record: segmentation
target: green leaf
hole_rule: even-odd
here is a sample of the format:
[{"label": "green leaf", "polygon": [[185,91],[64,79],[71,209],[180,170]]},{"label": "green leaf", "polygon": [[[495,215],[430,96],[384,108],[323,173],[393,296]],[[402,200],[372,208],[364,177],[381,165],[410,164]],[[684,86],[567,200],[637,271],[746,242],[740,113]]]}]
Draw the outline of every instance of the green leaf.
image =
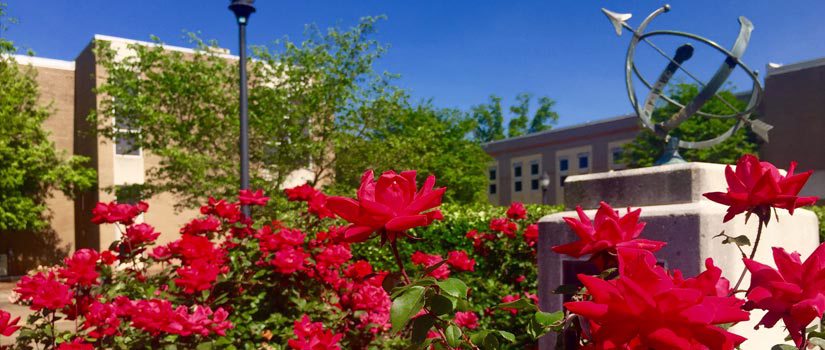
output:
[{"label": "green leaf", "polygon": [[431,273],[447,262],[446,259],[444,259],[439,262],[426,268],[422,274],[422,277],[425,276],[429,275]]},{"label": "green leaf", "polygon": [[825,339],[818,337],[813,337],[809,338],[809,344],[815,345],[823,349],[825,349]]},{"label": "green leaf", "polygon": [[466,284],[462,281],[458,279],[454,278],[449,278],[445,280],[437,282],[437,284],[442,291],[447,294],[454,297],[459,298],[466,298],[469,289]]},{"label": "green leaf", "polygon": [[413,286],[393,300],[390,312],[390,316],[392,327],[392,331],[396,332],[402,329],[412,317],[420,311],[424,305],[424,295],[426,288],[419,286]]},{"label": "green leaf", "polygon": [[742,235],[735,237],[728,236],[721,242],[724,244],[734,244],[741,247],[742,246],[748,246],[752,245],[748,237],[744,235]]},{"label": "green leaf", "polygon": [[393,290],[400,285],[401,279],[401,273],[397,272],[394,272],[387,275],[382,282],[382,286],[384,290],[388,293],[392,293]]},{"label": "green leaf", "polygon": [[795,346],[784,344],[778,344],[771,347],[771,350],[798,350]]},{"label": "green leaf", "polygon": [[516,339],[515,335],[509,332],[501,330],[497,330],[499,331],[495,331],[499,334],[498,335],[512,343],[515,343]]},{"label": "green leaf", "polygon": [[578,293],[580,289],[580,287],[575,285],[565,284],[567,285],[562,285],[558,286],[554,291],[553,289],[553,294],[574,295]]},{"label": "green leaf", "polygon": [[445,331],[446,341],[450,347],[457,348],[461,344],[461,340],[462,332],[460,328],[453,324],[450,324]]},{"label": "green leaf", "polygon": [[209,350],[213,349],[213,345],[212,342],[204,342],[197,345],[196,350]]},{"label": "green leaf", "polygon": [[430,311],[436,315],[444,315],[449,313],[453,311],[453,302],[448,298],[442,295],[436,294],[429,298],[427,301]]},{"label": "green leaf", "polygon": [[564,313],[561,311],[550,313],[539,311],[537,311],[534,316],[535,320],[541,325],[547,327],[552,325],[563,319]]},{"label": "green leaf", "polygon": [[499,304],[495,307],[502,309],[502,308],[517,309],[521,309],[538,310],[537,306],[528,299],[522,298],[515,301],[504,303]]},{"label": "green leaf", "polygon": [[412,326],[411,341],[415,344],[419,344],[423,343],[426,339],[429,331],[435,323],[435,316],[428,314],[418,317],[412,321]]}]

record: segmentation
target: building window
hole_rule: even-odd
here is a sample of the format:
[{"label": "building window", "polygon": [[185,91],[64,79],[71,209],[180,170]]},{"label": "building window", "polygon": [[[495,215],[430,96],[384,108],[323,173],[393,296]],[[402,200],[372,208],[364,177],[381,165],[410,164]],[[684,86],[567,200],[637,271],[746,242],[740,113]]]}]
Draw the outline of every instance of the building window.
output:
[{"label": "building window", "polygon": [[514,165],[514,177],[518,178],[522,176],[522,167],[520,163]]},{"label": "building window", "polygon": [[615,164],[621,164],[621,159],[623,154],[623,150],[622,147],[615,147],[611,149],[612,162]]},{"label": "building window", "polygon": [[115,120],[115,153],[119,155],[141,156],[141,149],[136,144],[137,139],[139,136],[139,129],[136,128],[130,125],[128,121],[128,117],[116,117]]},{"label": "building window", "polygon": [[587,169],[589,166],[589,157],[587,153],[583,153],[578,155],[578,165],[579,169]]},{"label": "building window", "polygon": [[561,158],[559,161],[559,170],[562,171],[568,171],[569,167],[569,160],[566,158]]},{"label": "building window", "polygon": [[533,175],[538,175],[540,170],[539,167],[538,161],[532,161],[530,165],[530,174]]},{"label": "building window", "polygon": [[489,180],[493,181],[497,179],[496,178],[497,173],[495,168],[490,168],[489,171]]},{"label": "building window", "polygon": [[517,192],[521,192],[522,190],[522,181],[516,181],[514,184],[514,191]]},{"label": "building window", "polygon": [[562,176],[561,175],[559,183],[560,187],[564,187],[565,181],[567,177],[566,175]]},{"label": "building window", "polygon": [[495,195],[497,191],[496,184],[490,184],[489,187],[489,194],[494,195]]},{"label": "building window", "polygon": [[540,186],[539,185],[539,179],[532,179],[531,182],[531,190],[538,190]]}]

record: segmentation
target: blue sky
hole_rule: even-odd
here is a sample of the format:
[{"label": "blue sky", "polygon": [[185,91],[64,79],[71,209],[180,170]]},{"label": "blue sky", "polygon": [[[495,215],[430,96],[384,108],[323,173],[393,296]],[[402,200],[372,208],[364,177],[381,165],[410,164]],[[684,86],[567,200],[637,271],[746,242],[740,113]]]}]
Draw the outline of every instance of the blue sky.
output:
[{"label": "blue sky", "polygon": [[[623,80],[623,64],[629,36],[617,37],[599,9],[603,6],[615,11],[634,13],[630,22],[634,27],[650,12],[665,3],[656,1],[554,1],[528,0],[510,1],[420,0],[412,1],[390,0],[257,0],[258,12],[250,19],[249,44],[268,44],[284,35],[299,42],[306,23],[314,23],[322,28],[337,25],[349,28],[363,16],[385,14],[389,19],[380,24],[377,39],[392,46],[389,53],[378,65],[378,69],[401,74],[399,84],[417,98],[432,99],[436,106],[466,108],[484,102],[491,93],[503,96],[508,104],[520,91],[549,96],[558,102],[556,109],[561,115],[560,126],[609,117],[630,112]],[[204,39],[215,39],[236,54],[236,29],[232,15],[226,8],[229,1],[179,0],[106,1],[98,0],[69,1],[61,0],[7,0],[9,14],[20,21],[3,36],[43,57],[72,60],[96,33],[145,40],[154,34],[171,45],[185,45],[183,31],[199,31]],[[783,2],[772,0],[731,1],[727,0],[706,1],[671,1],[673,10],[657,19],[649,28],[682,30],[704,35],[727,47],[731,46],[738,30],[737,16],[745,15],[756,27],[744,59],[751,67],[764,73],[767,62],[791,63],[825,56],[825,28],[820,15],[825,12],[825,0],[799,0]],[[717,67],[722,58],[697,54],[691,62],[697,73],[705,77]],[[666,63],[653,56],[638,59],[643,71],[655,77]],[[750,85],[742,73],[733,77],[737,89]],[[662,43],[667,52],[682,42]]]}]

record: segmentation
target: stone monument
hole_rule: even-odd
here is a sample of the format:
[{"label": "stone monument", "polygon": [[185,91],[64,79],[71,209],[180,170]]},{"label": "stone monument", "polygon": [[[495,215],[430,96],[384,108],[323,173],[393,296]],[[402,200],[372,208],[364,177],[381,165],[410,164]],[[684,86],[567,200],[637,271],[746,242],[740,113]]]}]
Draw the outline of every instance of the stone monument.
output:
[{"label": "stone monument", "polygon": [[[633,33],[626,61],[627,88],[631,104],[645,127],[665,139],[668,146],[655,167],[571,176],[566,179],[564,204],[569,211],[580,205],[592,219],[601,200],[619,210],[626,207],[641,208],[641,220],[648,223],[640,238],[668,242],[656,255],[668,269],[679,269],[687,276],[694,276],[704,270],[705,258],[711,258],[724,272],[724,276],[734,284],[744,267],[742,254],[735,244],[722,244],[721,232],[732,237],[746,235],[753,241],[759,220],[753,219],[747,223],[741,215],[723,224],[727,207],[705,199],[703,193],[726,190],[725,165],[702,163],[686,163],[678,154],[678,148],[707,148],[722,142],[745,124],[766,141],[771,126],[750,117],[761,99],[762,91],[757,75],[740,61],[748,42],[753,25],[745,17],[739,17],[740,31],[732,50],[728,50],[709,40],[693,34],[667,30],[644,32],[650,21],[671,8],[667,5],[651,13],[635,30],[625,22],[632,16],[604,10],[619,35],[625,27]],[[574,241],[578,239],[562,218],[578,216],[574,210],[543,217],[539,225],[540,233],[538,245],[539,289],[540,310],[548,312],[561,310],[564,296],[552,293],[559,285],[578,284],[577,273],[592,273],[594,268],[585,259],[575,259],[552,252],[551,247]],[[708,83],[698,81],[701,90],[692,102],[683,105],[662,93],[676,70],[683,70],[688,76],[695,77],[682,66],[693,54],[692,45],[681,45],[672,58],[657,47],[649,38],[664,35],[683,37],[708,45],[727,57]],[[792,216],[781,210],[763,233],[756,259],[767,264],[773,264],[770,247],[779,246],[807,257],[819,244],[817,216],[810,211],[797,209]],[[712,98],[718,98],[717,91],[736,67],[742,68],[753,80],[753,88],[746,108],[727,115],[701,113],[700,108]],[[728,131],[709,140],[682,141],[671,134],[681,123],[694,115],[713,118],[730,118],[737,120]],[[751,313],[751,321],[738,324],[731,331],[749,338],[742,348],[767,348],[785,338],[783,327],[754,331],[754,326],[765,313],[754,309]],[[667,59],[667,66],[653,85],[640,75],[634,62],[635,48],[641,42],[650,45]],[[664,121],[653,121],[653,111],[661,100],[678,106],[680,111]],[[643,104],[638,103],[633,82],[634,74],[650,91]],[[545,350],[555,349],[555,334],[549,334],[540,340],[540,348]],[[749,283],[747,276],[740,289],[746,289]]]}]

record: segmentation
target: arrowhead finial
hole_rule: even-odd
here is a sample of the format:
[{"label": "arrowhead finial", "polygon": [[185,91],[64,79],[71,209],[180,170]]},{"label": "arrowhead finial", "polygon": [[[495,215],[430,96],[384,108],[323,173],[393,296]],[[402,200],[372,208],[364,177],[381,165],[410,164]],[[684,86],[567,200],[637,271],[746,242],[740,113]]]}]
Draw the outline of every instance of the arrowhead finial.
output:
[{"label": "arrowhead finial", "polygon": [[624,26],[626,21],[632,17],[632,14],[625,14],[613,12],[602,7],[602,11],[608,18],[613,25],[617,35],[621,35],[623,26]]}]

